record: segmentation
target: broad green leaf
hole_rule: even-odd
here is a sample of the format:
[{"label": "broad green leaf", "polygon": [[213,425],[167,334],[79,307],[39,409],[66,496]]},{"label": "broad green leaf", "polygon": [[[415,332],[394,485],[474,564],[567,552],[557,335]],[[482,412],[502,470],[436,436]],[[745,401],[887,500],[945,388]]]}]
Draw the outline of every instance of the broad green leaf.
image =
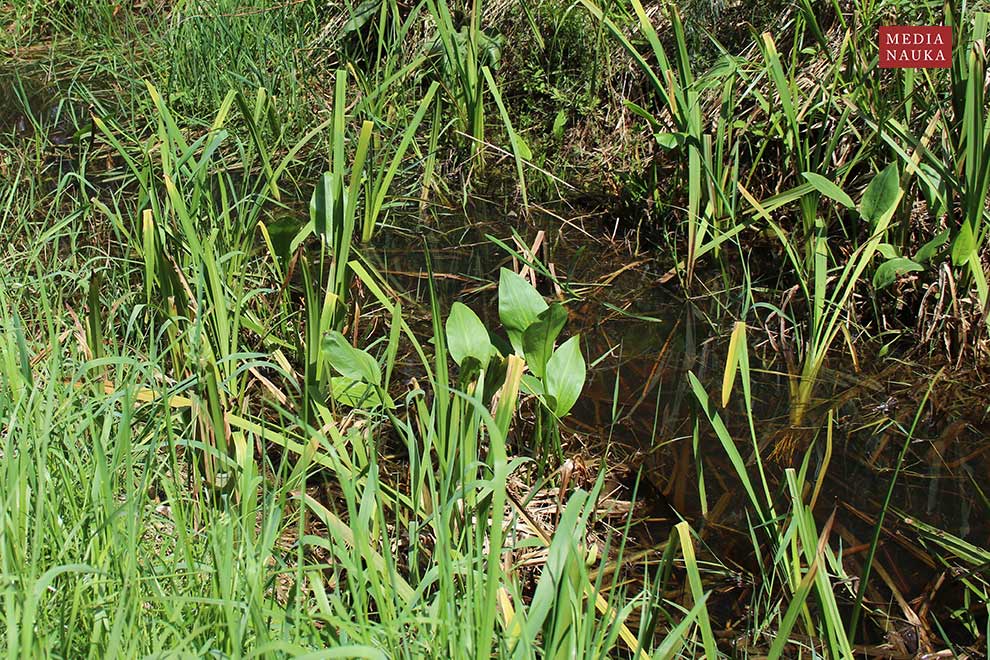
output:
[{"label": "broad green leaf", "polygon": [[877,252],[886,259],[892,259],[899,258],[901,255],[896,247],[888,243],[879,243],[877,246]]},{"label": "broad green leaf", "polygon": [[555,303],[546,310],[540,314],[536,322],[532,323],[524,332],[522,342],[527,363],[531,372],[540,377],[544,375],[546,365],[553,351],[555,341],[567,320],[567,312],[560,303]]},{"label": "broad green leaf", "polygon": [[957,266],[965,265],[976,252],[976,240],[970,223],[967,221],[962,225],[958,234],[953,242],[951,254],[953,264]]},{"label": "broad green leaf", "polygon": [[897,258],[889,259],[879,266],[874,274],[873,281],[874,288],[879,290],[888,286],[900,276],[910,272],[923,271],[924,267],[908,258],[902,257],[895,257]]},{"label": "broad green leaf", "polygon": [[578,489],[570,496],[557,527],[558,531],[552,538],[548,549],[547,558],[537,582],[527,613],[524,624],[528,629],[528,637],[535,638],[545,627],[548,617],[552,619],[555,609],[567,610],[570,604],[560,605],[561,586],[565,584],[564,575],[578,545],[577,540],[582,538],[582,511],[587,501],[587,492]]},{"label": "broad green leaf", "polygon": [[461,366],[466,358],[475,358],[482,368],[486,367],[492,353],[492,346],[485,326],[476,314],[468,307],[462,303],[455,302],[446,323],[446,335],[449,353],[456,363]]},{"label": "broad green leaf", "polygon": [[876,224],[885,214],[891,213],[899,198],[899,174],[895,163],[891,163],[872,180],[864,193],[860,207],[860,211],[863,218],[872,224]]},{"label": "broad green leaf", "polygon": [[506,329],[513,347],[517,354],[523,354],[522,334],[538,317],[548,306],[542,296],[522,277],[503,267],[500,272],[498,299],[499,317]]},{"label": "broad green leaf", "polygon": [[527,161],[531,161],[533,157],[531,149],[528,144],[518,133],[514,133],[513,136],[515,144],[521,158]]},{"label": "broad green leaf", "polygon": [[562,109],[557,112],[552,128],[552,135],[558,140],[563,138],[564,132],[568,118],[567,113]]},{"label": "broad green leaf", "polygon": [[304,225],[294,216],[284,216],[265,226],[270,240],[273,256],[279,258],[283,263],[287,263],[293,252],[293,242]]},{"label": "broad green leaf", "polygon": [[380,368],[375,358],[365,351],[353,347],[341,333],[336,331],[332,331],[323,337],[322,346],[323,356],[332,367],[340,374],[356,380],[363,380],[374,385],[381,385],[381,375]]},{"label": "broad green leaf", "polygon": [[850,209],[855,209],[855,202],[837,185],[827,178],[819,174],[811,172],[805,172],[801,174],[818,192]]},{"label": "broad green leaf", "polygon": [[521,389],[524,394],[535,396],[543,399],[546,395],[545,389],[542,381],[531,373],[525,373],[521,379]]},{"label": "broad green leaf", "polygon": [[571,409],[576,402],[583,388],[586,376],[586,365],[580,349],[580,335],[576,335],[563,343],[553,354],[548,361],[546,367],[545,381],[547,393],[554,398],[554,412],[559,417],[565,416]]},{"label": "broad green leaf", "polygon": [[654,136],[660,147],[667,149],[675,149],[683,146],[686,140],[686,134],[673,132],[658,132]]}]

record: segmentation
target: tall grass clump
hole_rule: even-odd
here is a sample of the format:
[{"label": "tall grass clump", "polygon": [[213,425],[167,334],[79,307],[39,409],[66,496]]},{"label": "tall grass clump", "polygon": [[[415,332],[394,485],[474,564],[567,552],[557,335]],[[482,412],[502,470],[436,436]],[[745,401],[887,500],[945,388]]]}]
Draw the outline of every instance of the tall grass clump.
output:
[{"label": "tall grass clump", "polygon": [[197,2],[183,2],[170,13],[160,35],[162,50],[169,59],[162,68],[163,78],[160,83],[171,104],[199,114],[219,106],[229,88],[252,90],[262,87],[279,99],[283,109],[281,120],[297,131],[307,129],[308,115],[314,99],[309,93],[312,89],[303,81],[315,71],[323,72],[309,50],[318,21],[316,6],[309,2],[284,3],[275,6],[262,2]]}]

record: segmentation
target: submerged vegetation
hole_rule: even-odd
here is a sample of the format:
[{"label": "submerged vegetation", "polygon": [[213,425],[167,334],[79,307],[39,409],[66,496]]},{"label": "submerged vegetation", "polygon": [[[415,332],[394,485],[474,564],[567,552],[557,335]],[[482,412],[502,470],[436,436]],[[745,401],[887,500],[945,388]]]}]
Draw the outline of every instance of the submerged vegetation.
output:
[{"label": "submerged vegetation", "polygon": [[[988,267],[990,260],[990,114],[986,3],[857,0],[740,2],[609,0],[68,1],[0,0],[0,495],[1,640],[8,657],[749,657],[981,657],[990,634]],[[879,25],[951,25],[954,56],[946,69],[881,69],[877,44]]]}]

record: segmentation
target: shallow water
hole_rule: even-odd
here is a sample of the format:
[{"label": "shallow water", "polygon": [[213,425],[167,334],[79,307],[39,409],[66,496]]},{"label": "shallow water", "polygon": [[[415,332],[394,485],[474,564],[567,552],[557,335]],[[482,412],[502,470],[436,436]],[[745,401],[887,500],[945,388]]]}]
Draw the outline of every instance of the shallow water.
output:
[{"label": "shallow water", "polygon": [[70,144],[78,131],[79,118],[85,115],[85,105],[73,99],[59,83],[51,80],[46,72],[38,65],[12,64],[0,65],[0,142],[15,146],[28,143],[39,136],[43,143],[58,147]]},{"label": "shallow water", "polygon": [[[718,400],[730,327],[713,331],[709,321],[718,312],[682,298],[676,279],[660,285],[665,262],[655,254],[632,254],[629,242],[610,240],[609,226],[586,223],[581,232],[544,214],[525,221],[480,209],[474,213],[441,215],[436,225],[422,226],[419,231],[386,230],[365,251],[399,288],[418,301],[427,301],[427,244],[437,291],[445,308],[456,299],[470,305],[490,327],[498,327],[495,286],[499,267],[521,268],[489,235],[520,251],[512,239],[513,231],[529,242],[542,230],[546,234],[537,258],[559,276],[560,290],[544,275],[537,279],[543,295],[568,302],[570,319],[564,333],[581,333],[590,376],[581,398],[565,425],[565,453],[591,463],[608,450],[610,462],[619,461],[643,472],[652,487],[643,489],[644,496],[660,497],[681,515],[703,522],[718,513],[719,500],[738,491],[738,479],[706,420],[699,421],[697,449],[692,444],[697,400],[687,386],[686,372],[691,369],[706,386],[713,400]],[[845,507],[850,528],[866,535],[890,484],[893,465],[920,400],[917,383],[903,382],[912,372],[883,373],[880,360],[855,370],[837,357],[819,386],[820,408],[835,407],[832,446],[818,512]],[[950,467],[979,445],[978,428],[954,418],[952,410],[931,409],[921,420],[894,494],[892,505],[962,537],[985,542],[989,529],[981,508],[972,501],[972,480],[987,479],[987,463],[980,458]],[[774,368],[762,369],[751,347],[754,425],[763,440],[788,427],[788,380]],[[728,408],[719,411],[745,456],[749,456],[749,433],[738,385]],[[824,430],[810,455],[810,473],[815,476],[825,460]],[[955,422],[959,432],[945,448],[953,455],[938,459],[937,437]],[[765,461],[772,478],[779,478],[783,467],[800,468],[801,451],[788,461]],[[745,526],[740,507],[731,507],[718,523]]]}]

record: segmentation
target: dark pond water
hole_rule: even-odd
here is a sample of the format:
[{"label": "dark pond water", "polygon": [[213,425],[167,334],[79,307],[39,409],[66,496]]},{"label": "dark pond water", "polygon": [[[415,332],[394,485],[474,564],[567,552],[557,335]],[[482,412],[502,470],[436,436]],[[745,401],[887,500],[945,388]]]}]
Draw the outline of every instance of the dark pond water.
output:
[{"label": "dark pond water", "polygon": [[37,66],[0,65],[0,135],[4,141],[14,144],[28,141],[38,135],[50,144],[59,146],[70,144],[78,129],[78,118],[84,108],[80,103],[67,100],[66,90],[48,78],[45,72]]},{"label": "dark pond water", "polygon": [[[610,460],[641,468],[649,487],[642,492],[661,498],[681,514],[703,522],[714,513],[724,517],[718,523],[745,525],[742,507],[724,505],[738,496],[738,481],[706,419],[699,422],[697,447],[693,441],[697,399],[688,387],[687,370],[693,371],[706,386],[713,400],[718,400],[731,321],[722,327],[711,319],[723,318],[712,297],[685,300],[675,278],[661,284],[670,262],[654,249],[634,254],[631,241],[613,240],[607,221],[564,222],[547,215],[533,214],[527,221],[481,208],[473,214],[451,214],[416,230],[385,230],[366,251],[400,289],[421,301],[427,300],[426,251],[430,252],[436,289],[446,305],[458,299],[475,309],[491,327],[498,327],[495,286],[499,267],[521,267],[492,237],[522,254],[513,233],[529,244],[541,232],[545,234],[537,258],[557,275],[559,288],[546,276],[537,277],[543,294],[568,302],[570,317],[565,333],[580,332],[591,373],[583,397],[566,423],[569,454],[593,463],[607,449]],[[886,493],[896,458],[925,391],[911,367],[895,368],[881,360],[861,361],[858,373],[839,352],[819,385],[819,412],[834,407],[833,449],[826,472],[820,509],[845,508],[852,529],[865,534]],[[986,509],[973,500],[973,481],[987,483],[990,467],[982,455],[970,456],[981,445],[984,414],[969,415],[932,397],[923,413],[895,493],[894,506],[963,537],[986,542],[988,531]],[[755,426],[768,455],[775,436],[788,427],[788,382],[779,364],[759,363],[764,346],[751,347]],[[720,413],[735,437],[746,442],[750,434],[739,394]],[[800,450],[791,458],[766,462],[772,478],[779,478],[784,467],[799,468]],[[825,459],[823,431],[810,457],[814,475]],[[764,344],[755,328],[749,341]],[[823,421],[822,414],[812,416],[812,423]]]}]

